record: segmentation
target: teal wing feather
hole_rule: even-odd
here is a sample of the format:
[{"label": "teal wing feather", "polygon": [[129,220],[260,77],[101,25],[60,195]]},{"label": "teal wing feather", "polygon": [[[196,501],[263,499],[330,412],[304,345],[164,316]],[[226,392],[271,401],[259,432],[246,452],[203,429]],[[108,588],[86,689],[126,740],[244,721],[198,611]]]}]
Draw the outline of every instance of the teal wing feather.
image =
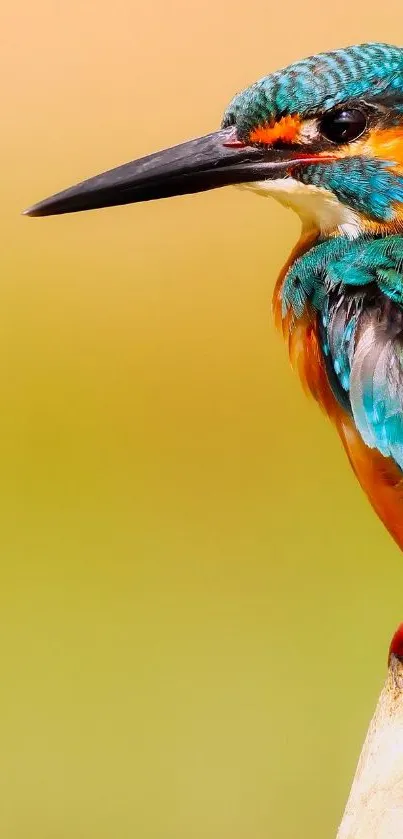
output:
[{"label": "teal wing feather", "polygon": [[347,400],[357,428],[366,444],[372,448],[377,448],[384,456],[391,456],[403,470],[403,237],[394,236],[383,239],[360,240],[352,244],[337,259],[330,259],[326,267],[324,280],[326,291],[320,314],[322,345],[328,368],[333,368],[330,380],[337,397]]}]

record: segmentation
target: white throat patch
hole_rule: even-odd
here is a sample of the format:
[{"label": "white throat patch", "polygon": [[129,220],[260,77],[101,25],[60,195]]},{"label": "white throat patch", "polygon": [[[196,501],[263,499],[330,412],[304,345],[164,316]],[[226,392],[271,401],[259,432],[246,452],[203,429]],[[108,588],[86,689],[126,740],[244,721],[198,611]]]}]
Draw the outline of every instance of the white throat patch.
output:
[{"label": "white throat patch", "polygon": [[241,188],[251,190],[261,195],[273,197],[283,205],[294,210],[300,217],[305,229],[318,228],[320,232],[328,235],[337,233],[354,239],[361,233],[361,226],[359,216],[356,212],[342,204],[333,193],[323,188],[305,184],[291,177],[249,183],[241,184]]}]

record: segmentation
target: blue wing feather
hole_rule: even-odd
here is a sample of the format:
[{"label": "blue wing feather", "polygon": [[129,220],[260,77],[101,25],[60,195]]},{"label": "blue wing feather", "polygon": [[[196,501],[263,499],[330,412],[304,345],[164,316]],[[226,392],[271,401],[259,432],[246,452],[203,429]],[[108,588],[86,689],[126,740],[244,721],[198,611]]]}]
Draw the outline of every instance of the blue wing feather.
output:
[{"label": "blue wing feather", "polygon": [[395,236],[387,239],[361,240],[354,245],[336,261],[330,261],[326,268],[326,280],[328,291],[322,314],[323,350],[330,359],[338,384],[348,396],[351,410],[356,426],[364,441],[369,447],[378,449],[384,456],[391,456],[403,470],[403,238]]},{"label": "blue wing feather", "polygon": [[403,378],[401,324],[397,333],[396,317],[389,317],[390,307],[381,301],[379,305],[362,314],[355,341],[350,382],[350,402],[356,425],[367,445],[375,447],[385,456],[391,456],[403,469]]},{"label": "blue wing feather", "polygon": [[394,235],[382,238],[361,237],[353,241],[340,237],[320,242],[292,265],[286,276],[282,291],[282,315],[291,314],[291,321],[300,317],[308,304],[316,310],[322,349],[330,384],[337,399],[353,416],[357,429],[368,446],[378,449],[383,455],[392,457],[403,471],[403,236]]}]

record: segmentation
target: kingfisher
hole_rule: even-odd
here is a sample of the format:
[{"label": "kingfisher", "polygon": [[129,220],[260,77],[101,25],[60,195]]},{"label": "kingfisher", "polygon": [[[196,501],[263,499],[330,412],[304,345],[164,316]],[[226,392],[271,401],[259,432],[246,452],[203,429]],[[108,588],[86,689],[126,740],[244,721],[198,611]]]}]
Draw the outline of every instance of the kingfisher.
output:
[{"label": "kingfisher", "polygon": [[234,184],[274,198],[300,215],[302,232],[274,287],[273,315],[285,339],[291,360],[304,386],[334,423],[355,473],[372,506],[402,550],[403,546],[403,48],[373,41],[311,56],[258,80],[232,99],[217,131],[107,171],[44,200],[24,212],[32,217],[60,214],[199,192]]}]

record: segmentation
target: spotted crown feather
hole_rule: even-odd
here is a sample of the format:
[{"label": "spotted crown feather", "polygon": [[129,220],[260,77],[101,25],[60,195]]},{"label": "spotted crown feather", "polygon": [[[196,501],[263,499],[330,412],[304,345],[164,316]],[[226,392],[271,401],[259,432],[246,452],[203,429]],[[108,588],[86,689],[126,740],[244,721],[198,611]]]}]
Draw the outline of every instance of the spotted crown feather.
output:
[{"label": "spotted crown feather", "polygon": [[377,96],[401,97],[399,108],[403,109],[403,49],[396,46],[373,42],[310,56],[259,80],[233,98],[224,115],[222,127],[235,125],[240,139],[246,139],[254,127],[265,122],[278,119],[287,114],[315,115],[348,100],[370,94],[372,99]]}]

